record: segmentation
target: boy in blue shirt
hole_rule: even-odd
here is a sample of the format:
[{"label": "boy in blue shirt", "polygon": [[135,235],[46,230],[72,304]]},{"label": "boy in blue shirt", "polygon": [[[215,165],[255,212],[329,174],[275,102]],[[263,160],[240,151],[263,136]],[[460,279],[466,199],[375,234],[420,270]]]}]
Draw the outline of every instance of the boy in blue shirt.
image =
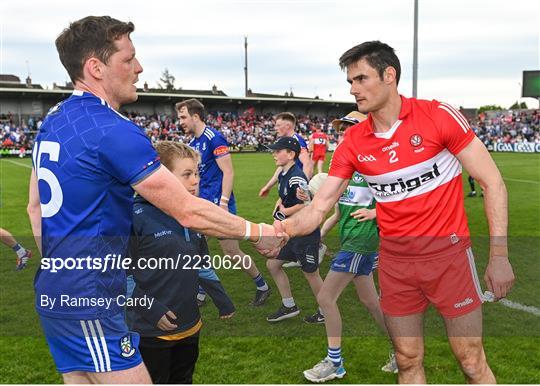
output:
[{"label": "boy in blue shirt", "polygon": [[[318,252],[320,241],[320,232],[318,228],[310,234],[299,237],[291,238],[287,244],[282,248],[276,259],[267,259],[267,266],[277,286],[282,298],[282,306],[274,313],[267,317],[268,322],[277,322],[298,315],[300,311],[293,298],[288,278],[282,267],[286,261],[299,261],[304,275],[310,286],[315,297],[316,297],[323,283],[318,270]],[[305,207],[303,202],[296,197],[296,191],[299,186],[308,182],[304,172],[295,164],[301,150],[298,140],[293,137],[282,137],[274,144],[267,147],[272,150],[272,152],[276,165],[282,169],[278,176],[279,190],[279,197],[274,212],[274,218],[283,220]],[[324,317],[319,309],[315,314],[304,318],[304,322],[317,324],[324,323]]]}]

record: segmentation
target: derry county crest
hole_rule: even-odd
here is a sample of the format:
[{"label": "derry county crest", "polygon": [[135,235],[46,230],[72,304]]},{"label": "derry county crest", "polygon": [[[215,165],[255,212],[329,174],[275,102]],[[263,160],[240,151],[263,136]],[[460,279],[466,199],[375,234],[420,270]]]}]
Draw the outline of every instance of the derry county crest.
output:
[{"label": "derry county crest", "polygon": [[122,357],[127,358],[128,358],[134,355],[135,351],[135,349],[132,345],[131,338],[131,336],[129,333],[120,339],[120,345],[121,353]]},{"label": "derry county crest", "polygon": [[422,136],[418,134],[415,134],[410,137],[410,144],[413,146],[417,147],[421,145],[423,141],[423,140]]}]

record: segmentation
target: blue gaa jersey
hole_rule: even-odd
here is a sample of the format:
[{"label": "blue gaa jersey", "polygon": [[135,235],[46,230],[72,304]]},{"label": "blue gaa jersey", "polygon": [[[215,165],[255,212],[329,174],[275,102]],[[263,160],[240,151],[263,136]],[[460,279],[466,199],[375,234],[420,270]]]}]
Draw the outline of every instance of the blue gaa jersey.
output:
[{"label": "blue gaa jersey", "polygon": [[110,107],[104,100],[89,93],[76,90],[71,96],[51,109],[40,128],[33,150],[33,165],[37,175],[42,213],[42,237],[43,257],[34,282],[36,294],[36,308],[43,316],[72,319],[98,319],[117,314],[123,309],[126,279],[124,270],[119,262],[126,254],[132,221],[133,185],[145,178],[160,166],[159,157],[140,128]]},{"label": "blue gaa jersey", "polygon": [[[200,191],[199,196],[214,203],[219,205],[222,192],[222,187],[223,173],[215,160],[229,154],[228,143],[221,133],[213,128],[205,127],[203,133],[198,137],[194,137],[189,145],[200,153],[201,157],[200,170]],[[234,194],[231,193],[229,204],[229,210],[235,211],[235,203]]]},{"label": "blue gaa jersey", "polygon": [[[307,144],[303,137],[299,134],[295,132],[293,135],[294,138],[299,142],[301,149],[301,151],[305,150],[306,152],[308,149]],[[301,170],[303,170],[303,163],[297,158],[295,162],[296,164],[300,169]]]}]

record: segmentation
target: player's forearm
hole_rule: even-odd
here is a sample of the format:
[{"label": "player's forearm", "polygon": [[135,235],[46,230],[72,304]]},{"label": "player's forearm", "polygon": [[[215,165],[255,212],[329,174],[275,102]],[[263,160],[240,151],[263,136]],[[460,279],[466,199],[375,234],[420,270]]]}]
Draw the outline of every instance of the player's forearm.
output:
[{"label": "player's forearm", "polygon": [[326,212],[323,212],[314,208],[313,209],[311,204],[310,206],[306,206],[301,210],[290,217],[283,221],[283,225],[285,228],[285,232],[291,237],[295,237],[309,234],[315,230],[321,223],[324,219]]},{"label": "player's forearm", "polygon": [[235,172],[231,171],[223,174],[222,185],[222,197],[224,197],[228,199],[230,199],[231,193],[232,195],[234,180],[234,173]]},{"label": "player's forearm", "polygon": [[298,204],[288,208],[283,208],[283,210],[282,211],[285,216],[289,217],[293,215],[298,212],[306,206],[303,204]]},{"label": "player's forearm", "polygon": [[41,237],[42,232],[41,227],[41,210],[40,206],[37,206],[29,204],[27,210],[29,216],[32,232],[34,236],[36,244],[41,255],[42,254]]},{"label": "player's forearm", "polygon": [[484,191],[484,201],[485,211],[488,223],[490,236],[490,257],[497,256],[508,256],[507,236],[508,220],[508,212],[507,191],[503,180],[499,174],[499,178],[495,178],[483,187]]},{"label": "player's forearm", "polygon": [[[246,233],[246,220],[231,214],[208,201],[191,195],[190,200],[186,200],[181,209],[178,205],[173,209],[172,216],[184,226],[195,230],[206,235],[234,239],[242,239]],[[254,242],[258,237],[258,226],[252,223],[250,233]]]},{"label": "player's forearm", "polygon": [[324,223],[321,228],[321,239],[325,237],[337,223],[339,220],[339,218],[336,213],[335,214],[328,218]]},{"label": "player's forearm", "polygon": [[35,171],[36,170],[32,169],[29,186],[29,200],[27,208],[27,212],[30,220],[32,230],[38,250],[42,256],[42,245],[41,241],[42,239],[41,208],[38,185]]}]

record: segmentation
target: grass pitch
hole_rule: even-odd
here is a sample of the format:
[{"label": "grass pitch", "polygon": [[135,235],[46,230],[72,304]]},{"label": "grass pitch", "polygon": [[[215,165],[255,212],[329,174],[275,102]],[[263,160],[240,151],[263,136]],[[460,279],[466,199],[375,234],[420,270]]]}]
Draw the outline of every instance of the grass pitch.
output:
[{"label": "grass pitch", "polygon": [[[266,322],[265,317],[280,305],[279,295],[276,289],[266,306],[258,308],[247,306],[254,293],[254,286],[243,272],[222,269],[217,272],[238,309],[233,320],[221,321],[211,303],[202,308],[204,326],[201,335],[201,351],[194,378],[195,383],[307,383],[301,373],[327,355],[324,327],[307,325],[300,318],[316,310],[316,303],[299,269],[288,269],[288,273],[295,299],[302,311],[299,317],[273,325]],[[0,244],[0,383],[61,383],[41,331],[33,306],[33,277],[40,261],[36,256],[25,271],[14,272],[14,253]],[[505,179],[509,193],[510,231],[510,255],[517,280],[509,299],[522,304],[540,307],[538,280],[540,274],[540,154],[507,154],[495,153],[494,157]],[[525,312],[511,309],[499,304],[488,304],[484,307],[485,344],[489,362],[500,383],[540,383],[540,357],[537,352],[540,344],[540,317]],[[351,285],[345,291],[339,301],[344,327],[343,352],[348,376],[334,383],[395,383],[396,376],[379,371],[387,357],[389,345],[367,313],[358,302]],[[22,244],[36,251],[26,213],[30,159],[0,159],[0,226],[12,232]],[[257,195],[259,189],[273,172],[274,166],[270,154],[239,154],[233,156],[235,168],[235,191],[240,215],[256,222],[271,221],[271,212],[277,195],[275,188],[269,198],[259,199]],[[460,383],[465,382],[446,342],[442,320],[431,308],[426,315],[426,374],[430,383]],[[487,257],[488,235],[482,199],[478,197],[465,199],[479,275],[483,275]],[[321,266],[322,276],[328,271],[330,256],[339,249],[337,233],[335,229],[325,240],[330,252]],[[244,251],[251,254],[271,286],[275,286],[265,267],[265,258],[257,254],[249,244],[243,243]],[[210,244],[212,254],[221,253],[213,239]],[[465,175],[464,190],[469,192]]]}]

